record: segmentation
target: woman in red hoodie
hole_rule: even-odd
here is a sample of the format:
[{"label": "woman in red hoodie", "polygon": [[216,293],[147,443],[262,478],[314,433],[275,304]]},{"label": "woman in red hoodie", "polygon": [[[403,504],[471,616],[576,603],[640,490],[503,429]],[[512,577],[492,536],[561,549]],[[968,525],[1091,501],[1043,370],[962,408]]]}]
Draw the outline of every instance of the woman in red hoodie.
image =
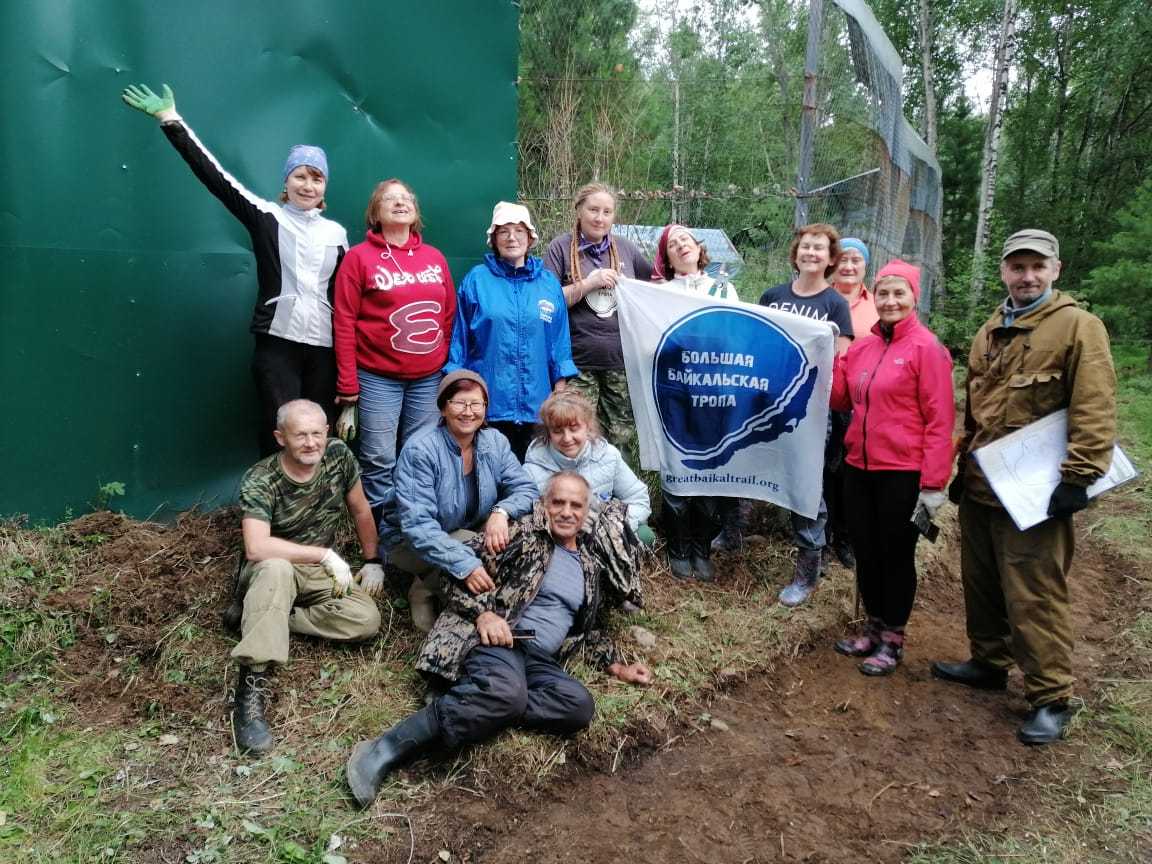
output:
[{"label": "woman in red hoodie", "polygon": [[857,584],[868,618],[862,634],[836,642],[835,649],[843,655],[865,657],[859,670],[868,675],[889,675],[903,658],[904,632],[914,601],[916,589],[915,550],[919,529],[909,520],[921,504],[932,517],[943,503],[952,463],[952,434],[955,417],[950,355],[929,329],[918,320],[916,306],[920,291],[920,269],[896,258],[878,272],[873,290],[879,320],[868,335],[861,334],[835,365],[831,403],[833,410],[854,412],[846,436],[845,507],[856,560]]},{"label": "woman in red hoodie", "polygon": [[456,306],[455,288],[446,260],[439,250],[421,242],[422,224],[418,202],[409,185],[395,178],[377,184],[364,215],[368,229],[365,241],[348,251],[337,274],[333,323],[337,370],[337,403],[359,403],[359,452],[364,489],[377,519],[393,495],[393,471],[400,446],[420,430],[434,426],[439,416],[435,398],[451,339]]}]

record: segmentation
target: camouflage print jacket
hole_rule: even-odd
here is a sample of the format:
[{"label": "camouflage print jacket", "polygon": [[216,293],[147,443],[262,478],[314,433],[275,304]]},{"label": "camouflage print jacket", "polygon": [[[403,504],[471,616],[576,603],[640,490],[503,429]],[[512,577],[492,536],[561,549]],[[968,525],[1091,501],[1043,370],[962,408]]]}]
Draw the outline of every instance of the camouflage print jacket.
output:
[{"label": "camouflage print jacket", "polygon": [[[506,550],[495,557],[482,552],[482,535],[476,538],[474,547],[497,585],[494,590],[477,596],[469,593],[463,584],[449,579],[447,605],[423,645],[416,665],[419,671],[454,681],[459,677],[466,657],[480,642],[474,621],[482,612],[491,611],[513,622],[536,597],[555,547],[542,502],[537,502],[533,511],[515,522],[515,531]],[[627,523],[625,506],[614,500],[603,509],[598,519],[576,538],[585,582],[585,600],[558,655],[562,662],[580,651],[588,662],[603,668],[624,658],[603,628],[606,609],[626,602],[643,605],[636,562],[639,544]]]}]

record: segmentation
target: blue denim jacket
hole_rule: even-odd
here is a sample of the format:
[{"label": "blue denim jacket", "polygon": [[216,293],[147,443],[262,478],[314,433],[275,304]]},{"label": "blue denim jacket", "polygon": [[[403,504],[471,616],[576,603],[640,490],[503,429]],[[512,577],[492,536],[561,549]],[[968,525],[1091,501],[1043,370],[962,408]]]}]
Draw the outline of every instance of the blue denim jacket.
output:
[{"label": "blue denim jacket", "polygon": [[[463,579],[483,562],[467,546],[449,536],[451,532],[466,527],[467,508],[462,456],[458,444],[444,425],[440,424],[406,444],[401,452],[394,474],[396,506],[385,513],[381,523],[382,548],[389,551],[405,539],[419,557],[457,579]],[[501,506],[513,521],[530,512],[538,495],[536,485],[515,457],[505,436],[492,428],[482,428],[476,433],[474,458],[479,494],[478,516],[484,520],[494,506]]]}]

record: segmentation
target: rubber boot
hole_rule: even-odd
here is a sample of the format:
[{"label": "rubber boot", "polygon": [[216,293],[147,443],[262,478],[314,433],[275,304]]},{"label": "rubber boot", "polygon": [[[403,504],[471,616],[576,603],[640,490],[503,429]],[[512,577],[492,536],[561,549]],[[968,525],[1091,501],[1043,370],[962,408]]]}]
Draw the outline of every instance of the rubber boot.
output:
[{"label": "rubber boot", "polygon": [[362,810],[373,804],[386,775],[432,748],[439,740],[439,729],[433,707],[429,705],[406,718],[375,739],[362,741],[356,745],[346,765],[346,779],[353,796]]},{"label": "rubber boot", "polygon": [[720,509],[720,517],[721,527],[720,532],[711,542],[711,550],[715,552],[738,552],[743,548],[746,530],[749,523],[752,509],[752,502],[747,499],[732,499],[724,502]]},{"label": "rubber boot", "polygon": [[803,604],[810,596],[814,590],[822,574],[822,549],[798,549],[793,580],[791,584],[784,588],[779,595],[779,600],[782,605],[793,607]]},{"label": "rubber boot", "polygon": [[688,521],[685,507],[675,508],[666,503],[663,512],[666,540],[665,548],[671,573],[674,578],[685,580],[692,579],[694,575],[692,552],[688,537]]},{"label": "rubber boot", "polygon": [[892,674],[899,665],[903,657],[904,643],[904,629],[896,630],[884,629],[880,635],[880,643],[872,654],[859,664],[858,668],[861,673],[868,676],[886,676]]},{"label": "rubber boot", "polygon": [[234,705],[231,717],[234,738],[237,748],[244,753],[264,753],[271,749],[274,743],[274,739],[264,715],[265,706],[270,694],[270,684],[268,675],[264,672],[256,672],[247,667],[240,666],[237,671],[238,679],[234,699]]},{"label": "rubber boot", "polygon": [[878,618],[870,617],[866,622],[862,632],[859,636],[843,638],[835,643],[834,648],[836,652],[845,656],[856,657],[866,657],[872,654],[880,644],[881,638],[882,623]]},{"label": "rubber boot", "polygon": [[408,592],[408,597],[412,622],[416,629],[423,633],[430,632],[437,618],[435,607],[435,595],[421,578],[417,575],[413,580]]},{"label": "rubber boot", "polygon": [[708,582],[715,581],[715,570],[710,559],[711,547],[710,539],[693,539],[690,544],[691,556],[691,564],[694,576],[699,581]]}]

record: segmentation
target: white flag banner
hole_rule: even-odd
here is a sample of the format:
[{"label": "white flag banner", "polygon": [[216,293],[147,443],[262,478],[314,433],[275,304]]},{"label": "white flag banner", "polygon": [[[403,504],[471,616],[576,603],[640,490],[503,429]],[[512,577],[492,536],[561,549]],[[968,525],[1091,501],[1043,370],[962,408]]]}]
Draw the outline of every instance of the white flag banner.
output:
[{"label": "white flag banner", "polygon": [[820,502],[836,326],[753,304],[716,301],[708,297],[629,279],[620,279],[616,289],[623,352],[643,468],[659,471],[664,488],[673,494],[742,497],[768,501],[815,519]]}]

